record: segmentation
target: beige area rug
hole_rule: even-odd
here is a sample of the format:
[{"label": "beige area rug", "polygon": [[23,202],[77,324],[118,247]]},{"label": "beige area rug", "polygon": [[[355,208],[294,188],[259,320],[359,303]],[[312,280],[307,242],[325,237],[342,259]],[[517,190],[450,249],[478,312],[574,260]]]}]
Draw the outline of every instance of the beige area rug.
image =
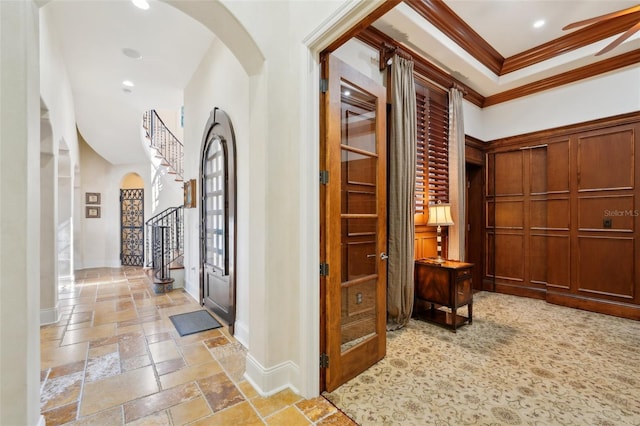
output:
[{"label": "beige area rug", "polygon": [[456,334],[438,326],[412,319],[405,329],[388,333],[386,358],[325,397],[361,425],[640,425],[640,322],[557,306],[538,300],[485,292],[474,295],[474,319],[472,325],[459,328]]}]

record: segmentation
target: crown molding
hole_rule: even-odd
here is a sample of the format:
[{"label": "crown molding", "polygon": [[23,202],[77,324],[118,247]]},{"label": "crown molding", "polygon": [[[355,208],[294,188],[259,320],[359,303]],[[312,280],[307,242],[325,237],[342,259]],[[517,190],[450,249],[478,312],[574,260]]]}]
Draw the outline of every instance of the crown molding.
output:
[{"label": "crown molding", "polygon": [[485,98],[480,94],[468,86],[454,78],[446,72],[432,64],[417,53],[400,44],[390,37],[375,28],[371,26],[356,34],[358,39],[375,49],[379,50],[381,54],[391,46],[399,50],[406,55],[410,56],[414,63],[414,72],[418,74],[423,78],[447,89],[455,85],[465,92],[464,98],[477,106],[482,107]]},{"label": "crown molding", "polygon": [[612,58],[588,65],[541,80],[486,97],[483,103],[482,108],[509,101],[515,99],[568,84],[635,64],[640,62],[640,49],[635,50]]},{"label": "crown molding", "polygon": [[532,65],[552,58],[599,41],[623,32],[640,20],[640,12],[636,12],[631,14],[625,15],[589,26],[543,44],[505,59],[500,72],[500,76]]},{"label": "crown molding", "polygon": [[440,0],[404,0],[404,2],[421,16],[433,24],[437,28],[460,46],[494,73],[499,75],[505,60],[497,51],[465,22]]}]

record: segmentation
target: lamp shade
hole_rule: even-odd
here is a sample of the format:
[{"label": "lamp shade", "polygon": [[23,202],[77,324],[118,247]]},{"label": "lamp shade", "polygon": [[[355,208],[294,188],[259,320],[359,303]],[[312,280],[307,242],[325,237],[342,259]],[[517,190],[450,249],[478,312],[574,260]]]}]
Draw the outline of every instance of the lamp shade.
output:
[{"label": "lamp shade", "polygon": [[450,206],[449,204],[436,204],[434,205],[429,205],[428,207],[429,215],[427,225],[432,226],[449,226],[454,225],[451,215]]}]

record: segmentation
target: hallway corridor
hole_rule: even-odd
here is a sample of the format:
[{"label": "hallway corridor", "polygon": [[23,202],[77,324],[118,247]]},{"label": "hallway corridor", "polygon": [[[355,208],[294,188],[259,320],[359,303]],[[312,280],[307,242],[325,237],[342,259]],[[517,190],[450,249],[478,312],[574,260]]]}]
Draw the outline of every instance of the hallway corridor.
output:
[{"label": "hallway corridor", "polygon": [[163,295],[155,295],[145,274],[139,267],[90,269],[75,272],[76,281],[61,285],[59,295],[62,318],[58,323],[41,327],[41,411],[45,417],[47,426],[66,424],[81,425],[181,425],[186,424],[209,425],[350,425],[355,424],[322,397],[306,400],[287,389],[267,398],[261,397],[244,378],[245,349],[223,328],[180,337],[168,317],[172,315],[202,309],[182,288]]}]

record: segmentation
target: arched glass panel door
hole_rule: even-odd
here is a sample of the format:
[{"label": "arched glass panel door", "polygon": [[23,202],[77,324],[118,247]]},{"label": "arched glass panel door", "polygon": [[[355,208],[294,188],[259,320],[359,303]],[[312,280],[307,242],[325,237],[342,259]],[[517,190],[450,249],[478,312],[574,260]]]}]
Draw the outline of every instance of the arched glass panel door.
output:
[{"label": "arched glass panel door", "polygon": [[227,117],[221,110],[215,109],[205,132],[205,141],[202,155],[201,174],[201,228],[202,296],[203,304],[228,323],[232,334],[235,317],[235,244],[235,146],[232,129]]}]

